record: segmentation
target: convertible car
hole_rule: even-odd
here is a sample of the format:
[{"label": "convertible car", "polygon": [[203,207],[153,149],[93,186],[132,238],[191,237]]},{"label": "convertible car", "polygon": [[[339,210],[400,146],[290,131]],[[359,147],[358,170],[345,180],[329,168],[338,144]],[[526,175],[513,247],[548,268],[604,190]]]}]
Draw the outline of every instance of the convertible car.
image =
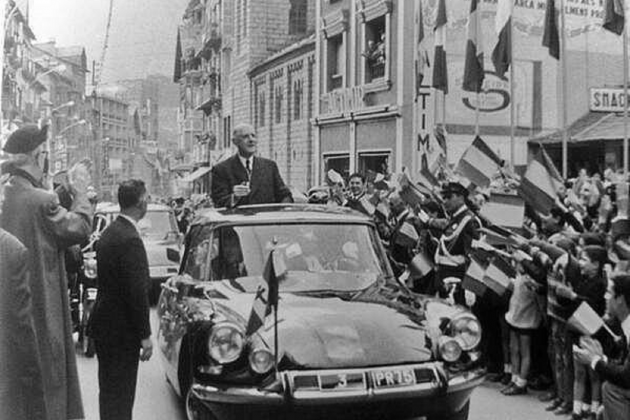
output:
[{"label": "convertible car", "polygon": [[188,419],[257,418],[392,418],[467,419],[470,395],[485,376],[477,347],[481,338],[481,325],[467,309],[430,297],[414,294],[394,277],[372,220],[352,210],[316,205],[281,204],[210,210],[199,213],[186,238],[185,251],[179,274],[165,281],[158,305],[158,351],[168,381],[185,403]]}]

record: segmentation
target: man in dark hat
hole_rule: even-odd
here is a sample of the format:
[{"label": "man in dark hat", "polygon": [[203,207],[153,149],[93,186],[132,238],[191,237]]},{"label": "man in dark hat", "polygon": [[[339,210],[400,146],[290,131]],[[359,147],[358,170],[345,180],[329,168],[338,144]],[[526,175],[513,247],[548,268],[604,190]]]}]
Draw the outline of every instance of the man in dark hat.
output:
[{"label": "man in dark hat", "polygon": [[26,125],[10,135],[2,149],[12,157],[2,168],[10,177],[4,189],[0,226],[19,239],[28,249],[28,266],[31,272],[30,280],[35,328],[42,364],[42,386],[44,391],[47,420],[79,419],[84,417],[72,336],[63,249],[87,240],[91,231],[92,208],[85,193],[89,184],[89,173],[84,163],[78,164],[69,171],[69,187],[72,191],[72,202],[69,211],[61,206],[57,194],[44,188],[43,179],[48,170],[46,147],[46,128],[40,130],[36,125]]},{"label": "man in dark hat", "polygon": [[449,182],[443,186],[441,193],[444,203],[444,208],[448,214],[448,218],[442,219],[430,219],[428,223],[429,227],[442,230],[435,256],[436,270],[435,281],[438,292],[441,297],[447,297],[451,287],[455,287],[454,298],[456,303],[465,304],[464,292],[459,284],[464,277],[468,263],[473,240],[479,238],[479,221],[471,210],[467,207],[465,200],[468,195],[468,191],[460,182]]}]

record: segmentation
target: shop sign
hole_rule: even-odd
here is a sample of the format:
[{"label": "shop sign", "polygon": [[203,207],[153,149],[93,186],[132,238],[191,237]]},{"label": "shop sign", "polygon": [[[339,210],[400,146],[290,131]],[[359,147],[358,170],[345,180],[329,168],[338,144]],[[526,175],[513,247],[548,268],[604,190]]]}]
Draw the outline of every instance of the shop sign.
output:
[{"label": "shop sign", "polygon": [[362,86],[348,87],[350,88],[337,89],[328,93],[324,94],[320,97],[321,110],[321,114],[335,114],[352,112],[362,109],[366,107],[364,90]]},{"label": "shop sign", "polygon": [[624,90],[621,88],[591,88],[589,96],[589,108],[591,111],[602,112],[623,112],[625,104],[624,95]]}]

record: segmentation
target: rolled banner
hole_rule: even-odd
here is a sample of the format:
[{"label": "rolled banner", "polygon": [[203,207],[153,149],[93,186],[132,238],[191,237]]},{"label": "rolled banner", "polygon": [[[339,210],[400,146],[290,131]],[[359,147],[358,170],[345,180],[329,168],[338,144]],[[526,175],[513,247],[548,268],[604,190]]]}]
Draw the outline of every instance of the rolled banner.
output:
[{"label": "rolled banner", "polygon": [[570,317],[567,322],[570,326],[582,334],[590,336],[596,333],[598,330],[604,326],[604,321],[592,308],[587,302],[582,302],[572,315]]},{"label": "rolled banner", "polygon": [[432,272],[434,268],[434,263],[432,259],[428,257],[425,253],[421,251],[413,257],[409,265],[409,270],[412,276],[420,278],[425,276]]}]

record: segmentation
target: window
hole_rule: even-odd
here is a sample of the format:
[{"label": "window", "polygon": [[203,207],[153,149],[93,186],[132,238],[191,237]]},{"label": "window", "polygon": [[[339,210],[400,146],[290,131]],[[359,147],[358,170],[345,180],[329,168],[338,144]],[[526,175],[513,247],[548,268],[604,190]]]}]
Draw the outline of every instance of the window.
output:
[{"label": "window", "polygon": [[327,52],[328,66],[328,91],[343,87],[343,83],[344,79],[343,74],[345,56],[344,51],[343,35],[341,34],[328,39],[328,48]]},{"label": "window", "polygon": [[294,101],[293,118],[294,120],[298,120],[302,118],[302,111],[303,85],[302,80],[296,80],[293,84],[293,103]]},{"label": "window", "polygon": [[277,123],[281,123],[282,121],[282,111],[283,93],[282,88],[283,87],[279,86],[275,88],[275,94],[274,92],[275,100],[275,122]]},{"label": "window", "polygon": [[365,59],[365,82],[368,83],[376,79],[385,77],[385,69],[388,57],[386,55],[387,50],[386,27],[386,19],[384,15],[365,23],[365,49],[362,54]]},{"label": "window", "polygon": [[301,34],[306,33],[307,29],[307,0],[290,0],[289,21],[289,35]]}]

